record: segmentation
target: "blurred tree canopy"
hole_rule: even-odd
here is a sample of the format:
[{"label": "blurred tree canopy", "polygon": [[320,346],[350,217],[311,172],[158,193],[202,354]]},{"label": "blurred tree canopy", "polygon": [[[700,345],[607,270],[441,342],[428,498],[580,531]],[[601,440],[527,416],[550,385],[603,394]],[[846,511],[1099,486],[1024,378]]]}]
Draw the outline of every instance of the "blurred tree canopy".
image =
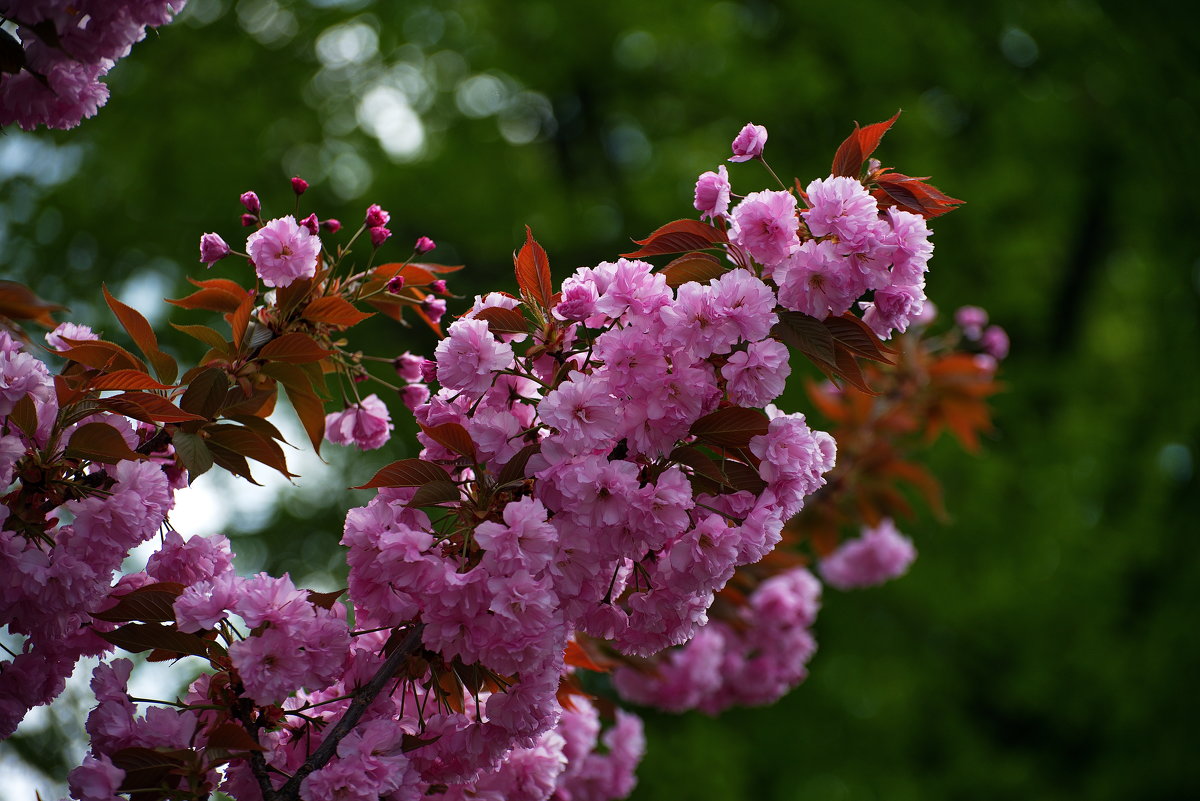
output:
[{"label": "blurred tree canopy", "polygon": [[[819,178],[848,128],[905,111],[879,151],[885,163],[932,181],[968,205],[937,223],[930,295],[944,311],[969,302],[985,306],[1014,340],[995,435],[975,457],[939,441],[929,459],[944,481],[953,522],[906,521],[922,554],[910,576],[883,589],[826,596],[810,682],[773,709],[740,711],[720,718],[649,716],[650,749],[635,799],[1180,798],[1198,794],[1192,731],[1200,706],[1190,686],[1200,671],[1196,453],[1200,447],[1200,377],[1192,354],[1200,332],[1200,262],[1191,204],[1194,144],[1200,136],[1200,42],[1185,2],[854,0],[832,6],[781,0],[599,3],[369,0],[191,0],[183,16],[142,43],[110,73],[111,102],[73,132],[0,133],[0,273],[73,308],[72,318],[115,332],[98,299],[101,280],[151,315],[199,274],[196,241],[209,230],[240,246],[238,193],[258,190],[270,216],[291,212],[290,175],[313,182],[303,206],[354,224],[371,201],[393,212],[391,258],[400,260],[419,234],[438,240],[437,261],[468,264],[451,287],[461,294],[511,287],[510,257],[528,223],[549,252],[556,276],[614,256],[665,220],[688,215],[695,176],[720,164],[737,129],[748,120],[769,128],[768,158],[783,177]],[[338,490],[414,446],[406,435],[369,464],[332,453],[336,487],[309,498],[294,490],[270,513],[235,522],[250,569],[290,570],[297,579],[334,569],[315,560],[336,540],[351,494]],[[377,350],[430,352],[431,333],[381,325],[372,330]],[[61,770],[34,734],[12,743],[52,773]],[[735,190],[765,187],[757,165],[731,165]],[[298,530],[311,532],[313,546],[281,547]]]}]

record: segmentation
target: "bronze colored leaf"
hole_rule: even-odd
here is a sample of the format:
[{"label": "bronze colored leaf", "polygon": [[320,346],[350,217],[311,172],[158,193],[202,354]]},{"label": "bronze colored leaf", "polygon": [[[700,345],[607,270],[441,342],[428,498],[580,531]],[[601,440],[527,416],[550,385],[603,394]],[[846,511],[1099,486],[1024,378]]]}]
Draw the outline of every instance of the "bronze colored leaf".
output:
[{"label": "bronze colored leaf", "polygon": [[417,459],[404,459],[392,463],[380,469],[369,482],[353,489],[366,489],[388,487],[419,487],[432,482],[447,481],[448,477],[446,470],[437,465]]},{"label": "bronze colored leaf", "polygon": [[727,447],[738,448],[747,446],[753,437],[767,434],[769,419],[759,410],[740,407],[727,407],[702,417],[693,424],[690,433],[706,443],[719,447]]},{"label": "bronze colored leaf", "polygon": [[729,238],[723,231],[706,223],[689,219],[681,219],[663,225],[644,240],[633,240],[642,247],[637,250],[623,254],[622,257],[635,259],[650,256],[702,250],[727,243]]},{"label": "bronze colored leaf", "polygon": [[123,460],[139,461],[149,458],[130,449],[121,435],[114,427],[102,422],[91,422],[83,425],[74,431],[64,454],[69,458],[114,464]]},{"label": "bronze colored leaf", "polygon": [[307,334],[292,332],[279,337],[268,342],[258,353],[258,357],[274,361],[297,364],[319,361],[333,354],[333,351],[322,348]]},{"label": "bronze colored leaf", "polygon": [[531,298],[544,308],[549,307],[554,292],[547,253],[534,239],[530,228],[526,225],[527,239],[519,253],[514,255],[515,272],[518,286],[524,296]]},{"label": "bronze colored leaf", "polygon": [[668,286],[676,288],[687,282],[692,281],[706,285],[711,279],[718,278],[726,272],[720,260],[711,254],[700,252],[694,252],[686,254],[675,259],[658,271],[665,276]]}]

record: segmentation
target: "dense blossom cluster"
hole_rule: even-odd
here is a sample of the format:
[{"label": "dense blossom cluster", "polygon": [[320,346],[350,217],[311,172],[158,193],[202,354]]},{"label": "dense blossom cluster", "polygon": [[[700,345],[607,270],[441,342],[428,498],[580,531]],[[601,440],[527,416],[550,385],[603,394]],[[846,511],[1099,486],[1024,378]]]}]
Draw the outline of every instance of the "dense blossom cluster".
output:
[{"label": "dense blossom cluster", "polygon": [[[42,362],[0,332],[0,619],[25,646],[0,668],[0,736],[10,735],[28,710],[55,697],[79,657],[121,647],[203,657],[208,666],[174,709],[135,706],[128,693],[129,660],[103,661],[92,674],[98,704],[87,720],[92,750],[70,779],[73,798],[90,801],[130,792],[127,769],[159,758],[164,793],[220,791],[244,801],[274,789],[286,798],[415,801],[422,798],[599,801],[627,796],[644,746],[640,720],[625,711],[608,714],[581,688],[577,671],[615,666],[612,685],[625,699],[677,711],[770,703],[803,680],[816,643],[811,630],[821,602],[822,582],[795,561],[756,571],[710,619],[716,595],[779,544],[784,526],[822,489],[838,455],[834,437],[775,407],[793,367],[786,332],[800,314],[813,325],[834,317],[872,341],[901,332],[922,312],[930,246],[924,217],[880,203],[858,179],[837,175],[811,182],[805,192],[761,191],[735,198],[724,164],[697,181],[694,206],[711,223],[681,221],[727,260],[707,256],[693,281],[641,260],[655,249],[576,270],[554,291],[546,255],[530,234],[516,261],[520,295],[487,293],[448,326],[431,359],[408,353],[387,359],[404,385],[397,392],[420,426],[421,454],[380,470],[371,502],[348,512],[341,543],[347,550],[349,596],[303,591],[288,576],[238,575],[225,537],[185,538],[165,524],[175,490],[214,464],[239,473],[247,455],[276,468],[272,426],[255,414],[274,405],[274,381],[286,388],[312,439],[373,450],[387,442],[393,425],[385,402],[354,387],[372,377],[340,332],[365,316],[355,304],[364,301],[397,318],[407,305],[437,331],[449,294],[434,265],[400,263],[339,272],[348,244],[331,257],[320,236],[341,229],[337,220],[265,216],[254,192],[241,195],[249,235],[242,255],[213,232],[200,238],[200,260],[210,267],[233,253],[248,258],[265,294],[216,278],[178,305],[225,312],[233,339],[196,325],[189,330],[212,348],[205,367],[158,385],[129,353],[68,322],[46,336],[74,372],[57,382]],[[877,583],[904,573],[916,552],[888,520],[820,561],[820,577],[838,589]],[[964,310],[960,324],[983,358],[1000,358],[1007,345],[976,311]],[[377,250],[392,236],[388,211],[372,204],[354,236]],[[762,160],[767,130],[750,124],[734,140],[732,163]],[[327,415],[314,390],[328,372],[343,377],[354,398]],[[118,574],[129,549],[163,532],[143,572]],[[143,401],[100,394],[149,382],[164,393]],[[163,353],[136,323],[128,329],[158,371]],[[413,256],[435,248],[420,236]]]},{"label": "dense blossom cluster", "polygon": [[6,59],[19,53],[14,72],[0,72],[0,126],[15,124],[29,131],[40,125],[56,128],[70,128],[92,115],[108,100],[108,88],[100,81],[118,60],[129,54],[132,45],[144,39],[147,27],[166,25],[183,7],[187,0],[10,0],[0,6],[0,19],[16,23],[19,43],[3,31]]}]

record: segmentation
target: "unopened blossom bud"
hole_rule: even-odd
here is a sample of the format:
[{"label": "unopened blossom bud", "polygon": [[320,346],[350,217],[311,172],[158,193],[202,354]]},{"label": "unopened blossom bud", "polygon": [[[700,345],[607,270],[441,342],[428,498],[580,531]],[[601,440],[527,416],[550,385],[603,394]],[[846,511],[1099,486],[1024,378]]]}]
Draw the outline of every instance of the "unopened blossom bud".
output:
[{"label": "unopened blossom bud", "polygon": [[1007,333],[1003,328],[997,325],[991,325],[982,332],[981,344],[985,352],[994,357],[997,361],[1002,360],[1008,355],[1010,343]]},{"label": "unopened blossom bud", "polygon": [[369,237],[373,246],[377,248],[381,246],[391,235],[391,231],[382,225],[369,228]]},{"label": "unopened blossom bud", "polygon": [[367,208],[365,223],[368,228],[386,226],[390,220],[390,214],[377,204],[373,204]]},{"label": "unopened blossom bud", "polygon": [[294,191],[297,196],[302,195],[309,187],[308,182],[298,176],[291,179],[291,185]]},{"label": "unopened blossom bud", "polygon": [[430,237],[422,236],[416,240],[414,247],[417,253],[422,254],[429,252],[436,248],[436,244]]},{"label": "unopened blossom bud", "polygon": [[256,224],[258,219],[256,215],[248,213],[241,214],[241,224],[245,227],[250,227]]},{"label": "unopened blossom bud", "polygon": [[422,357],[409,352],[405,352],[394,359],[393,364],[398,376],[410,383],[420,382],[422,379],[422,368],[426,360]]},{"label": "unopened blossom bud", "polygon": [[336,232],[340,230],[341,224],[339,220],[332,218],[320,222],[322,228],[331,232]]},{"label": "unopened blossom bud", "polygon": [[210,267],[214,263],[222,259],[230,254],[231,250],[227,243],[217,233],[207,233],[202,236],[200,242],[200,261]]},{"label": "unopened blossom bud", "polygon": [[445,279],[437,279],[431,283],[431,287],[432,291],[438,294],[446,294],[447,288]]},{"label": "unopened blossom bud", "polygon": [[439,299],[435,299],[430,296],[426,296],[421,303],[421,309],[429,318],[432,323],[438,323],[446,311],[446,301]]},{"label": "unopened blossom bud", "polygon": [[386,289],[389,293],[396,294],[405,286],[405,277],[397,275],[389,279],[386,285]]},{"label": "unopened blossom bud", "polygon": [[308,216],[308,217],[300,221],[300,225],[309,230],[313,235],[317,235],[319,230],[319,223],[315,213]]},{"label": "unopened blossom bud", "polygon": [[360,373],[354,375],[352,379],[354,383],[359,384],[363,383],[367,381],[369,377],[366,373]]},{"label": "unopened blossom bud", "polygon": [[981,336],[983,327],[988,323],[988,316],[986,310],[976,306],[962,306],[955,312],[955,321],[958,326],[963,329],[965,335],[971,339],[977,339]]},{"label": "unopened blossom bud", "polygon": [[742,162],[761,157],[768,135],[765,127],[748,123],[739,133],[732,144],[732,150],[734,154],[728,161],[735,162]]},{"label": "unopened blossom bud", "polygon": [[243,206],[252,214],[257,215],[261,210],[261,205],[258,196],[252,190],[244,193],[240,196],[240,200]]},{"label": "unopened blossom bud", "polygon": [[436,381],[437,373],[437,362],[426,358],[421,365],[421,380],[426,383],[432,383]]}]

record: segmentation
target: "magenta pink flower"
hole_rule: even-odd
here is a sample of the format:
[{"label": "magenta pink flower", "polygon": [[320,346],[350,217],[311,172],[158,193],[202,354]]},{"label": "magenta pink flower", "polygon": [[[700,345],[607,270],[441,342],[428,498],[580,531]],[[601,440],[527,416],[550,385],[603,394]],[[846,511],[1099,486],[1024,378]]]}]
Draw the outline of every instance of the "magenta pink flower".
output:
[{"label": "magenta pink flower", "polygon": [[726,216],[729,208],[731,189],[726,165],[719,165],[717,172],[708,171],[700,175],[695,187],[694,202],[694,207],[701,212],[701,219],[708,218],[714,219]]},{"label": "magenta pink flower", "polygon": [[913,318],[920,314],[925,301],[923,286],[894,285],[880,289],[875,292],[873,302],[866,302],[859,304],[864,311],[863,319],[881,339],[889,339],[894,332],[904,332]]},{"label": "magenta pink flower", "polygon": [[356,446],[361,450],[372,450],[382,447],[389,439],[392,426],[386,405],[373,393],[359,402],[346,408],[341,412],[331,413],[326,416],[326,439],[335,444]]},{"label": "magenta pink flower", "polygon": [[498,342],[491,332],[485,320],[462,318],[450,325],[447,336],[436,347],[437,379],[444,387],[454,390],[464,390],[477,395],[481,394],[488,388],[495,377],[496,372],[509,366],[513,358],[512,345]]},{"label": "magenta pink flower", "polygon": [[200,242],[200,261],[210,267],[214,263],[224,258],[230,254],[231,250],[227,243],[217,233],[207,233],[202,236]]},{"label": "magenta pink flower", "polygon": [[832,554],[821,561],[820,570],[825,581],[836,588],[844,590],[881,584],[905,573],[916,557],[916,551],[911,540],[901,534],[890,519],[885,519],[877,527],[864,529],[860,538],[845,542]]},{"label": "magenta pink flower", "polygon": [[846,311],[865,290],[863,276],[847,258],[838,254],[836,244],[829,240],[807,240],[774,272],[773,277],[779,286],[779,302],[785,307],[822,320],[832,314],[839,315]]},{"label": "magenta pink flower", "polygon": [[771,338],[747,345],[747,350],[733,353],[720,372],[727,382],[727,390],[730,401],[736,405],[747,407],[762,407],[776,399],[783,391],[787,377],[790,375],[789,352],[786,347]]},{"label": "magenta pink flower", "polygon": [[728,160],[732,162],[743,162],[760,157],[764,150],[768,135],[765,127],[748,123],[742,129],[733,141],[732,146],[733,156]]},{"label": "magenta pink flower", "polygon": [[997,325],[987,327],[981,334],[981,345],[988,354],[998,361],[1006,358],[1010,348],[1010,341],[1005,329]]},{"label": "magenta pink flower", "polygon": [[367,210],[365,217],[365,225],[370,228],[386,226],[390,221],[390,213],[377,204],[372,204]]},{"label": "magenta pink flower", "polygon": [[731,240],[745,249],[758,261],[767,266],[772,266],[782,262],[799,242],[798,236],[799,220],[796,215],[796,198],[786,191],[760,191],[746,196],[732,211],[732,225],[729,235]]},{"label": "magenta pink flower", "polygon": [[89,326],[67,322],[66,321],[44,336],[48,345],[56,350],[66,350],[71,347],[66,340],[76,340],[85,341],[98,340],[99,336],[93,332]]},{"label": "magenta pink flower", "polygon": [[866,246],[869,237],[876,232],[880,225],[877,202],[857,179],[842,176],[831,176],[826,179],[813,180],[805,189],[810,207],[802,213],[809,230],[816,238],[835,234],[843,247],[843,252],[856,251]]},{"label": "magenta pink flower", "polygon": [[261,203],[256,193],[252,191],[247,191],[241,195],[239,199],[244,207],[250,214],[257,215],[261,210]]},{"label": "magenta pink flower", "polygon": [[319,238],[301,226],[291,215],[269,221],[264,227],[249,236],[247,243],[247,251],[260,278],[269,287],[287,287],[296,280],[315,276],[321,245]]},{"label": "magenta pink flower", "polygon": [[298,196],[303,194],[309,187],[308,182],[298,176],[291,179],[291,185],[294,192]]},{"label": "magenta pink flower", "polygon": [[436,243],[430,238],[426,236],[421,236],[416,241],[414,245],[414,250],[419,254],[423,254],[431,251],[436,248]]}]

